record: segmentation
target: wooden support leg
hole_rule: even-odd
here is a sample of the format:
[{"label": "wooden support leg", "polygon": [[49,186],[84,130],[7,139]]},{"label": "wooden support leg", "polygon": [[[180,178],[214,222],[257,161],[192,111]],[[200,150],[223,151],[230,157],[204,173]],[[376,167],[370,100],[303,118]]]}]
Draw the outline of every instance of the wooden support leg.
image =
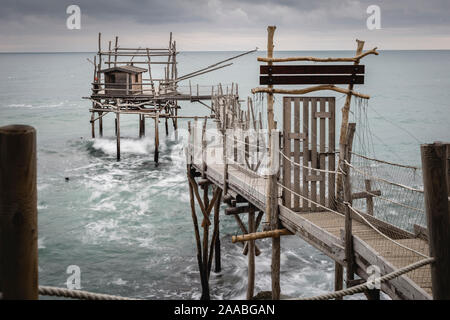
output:
[{"label": "wooden support leg", "polygon": [[142,125],[142,116],[143,115],[139,114],[139,138],[142,138],[142,130],[143,132],[142,128],[143,130]]},{"label": "wooden support leg", "polygon": [[219,218],[220,210],[221,196],[222,192],[220,188],[216,187],[214,194],[219,193],[217,196],[213,197],[214,213],[214,226],[213,233],[211,241],[210,248],[208,263],[208,278],[209,280],[210,270],[211,270],[213,253],[215,258],[215,272],[220,272],[221,265],[220,256],[220,250],[219,227]]},{"label": "wooden support leg", "polygon": [[215,270],[214,270],[216,273],[221,272],[221,253],[220,232],[220,219],[219,221],[220,205],[221,201],[219,197],[216,203],[214,209],[215,210],[214,215],[214,220],[215,226],[217,223],[217,233],[215,241],[214,255],[215,259]]},{"label": "wooden support leg", "polygon": [[95,113],[93,111],[91,114],[91,132],[92,138],[95,138],[95,120],[94,122],[95,117]]},{"label": "wooden support leg", "polygon": [[159,113],[157,113],[155,119],[155,149],[154,160],[156,164],[157,165],[158,165],[159,155]]},{"label": "wooden support leg", "polygon": [[[206,224],[202,224],[203,228],[203,257],[202,257],[204,265],[204,269],[206,270],[210,269],[208,267],[208,260],[209,262],[208,255],[208,251],[209,231],[209,224],[205,223]],[[209,185],[207,183],[204,187],[203,192],[204,192],[203,197],[203,203],[205,208],[207,208],[209,204],[208,193],[209,189]],[[209,213],[207,213],[208,219],[209,217]]]},{"label": "wooden support leg", "polygon": [[145,115],[142,115],[142,136],[145,137]]},{"label": "wooden support leg", "polygon": [[117,149],[116,153],[117,161],[120,161],[120,156],[121,158],[120,151],[120,113],[117,112],[116,115],[116,145]]},{"label": "wooden support leg", "polygon": [[[247,300],[250,300],[254,295],[255,270],[255,240],[250,240],[248,245],[249,249],[248,256],[248,281],[247,296]],[[248,212],[248,228],[250,233],[255,232],[255,218],[254,207]]]},{"label": "wooden support leg", "polygon": [[99,117],[99,136],[102,137],[103,137],[103,121],[102,116],[103,112],[100,112],[98,113]]},{"label": "wooden support leg", "polygon": [[175,139],[178,140],[178,130],[177,132],[178,126],[178,117],[177,119],[178,111],[177,104],[175,101],[175,110],[174,127],[175,135]]},{"label": "wooden support leg", "polygon": [[[202,250],[199,229],[198,222],[196,213],[195,208],[195,202],[193,186],[190,182],[189,185],[189,189],[191,212],[194,226],[194,230],[197,248],[197,257],[200,275],[202,289],[202,293],[201,300],[210,300],[209,289],[209,285],[207,279],[206,270],[204,270],[204,265],[202,257]],[[187,173],[189,181],[194,178],[189,175],[191,175],[190,171],[190,167],[188,164],[187,169]]]},{"label": "wooden support leg", "polygon": [[[337,262],[335,262],[335,278],[334,287],[335,291],[338,291],[343,289],[343,269],[342,265]],[[338,298],[335,299],[337,300],[342,300],[342,297]]]},{"label": "wooden support leg", "polygon": [[[168,117],[165,117],[165,129],[166,135],[167,137],[169,133],[168,126]],[[168,113],[165,114],[168,115]]]},{"label": "wooden support leg", "polygon": [[117,116],[115,119],[115,136],[117,136]]},{"label": "wooden support leg", "polygon": [[364,292],[368,300],[380,300],[380,290],[378,289],[372,289]]}]

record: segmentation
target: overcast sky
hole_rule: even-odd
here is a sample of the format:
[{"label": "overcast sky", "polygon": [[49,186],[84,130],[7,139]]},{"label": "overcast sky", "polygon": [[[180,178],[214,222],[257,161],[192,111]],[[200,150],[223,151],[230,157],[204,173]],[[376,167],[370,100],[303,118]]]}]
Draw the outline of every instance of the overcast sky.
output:
[{"label": "overcast sky", "polygon": [[[377,46],[381,49],[450,49],[450,0],[254,0],[83,0],[79,1],[51,0],[0,0],[0,52],[11,52],[93,51],[97,50],[97,33],[101,31],[106,41],[118,34],[121,45],[159,46],[168,42],[168,32],[173,31],[178,50],[243,50],[266,47],[266,26],[277,25],[275,41],[277,50],[313,50],[354,49],[356,38],[365,39],[368,47]],[[72,4],[78,5],[81,10],[81,30],[69,30],[66,26],[67,15],[66,8]],[[369,15],[366,11],[369,5],[378,5],[381,10],[381,30],[367,30],[366,21]]]}]

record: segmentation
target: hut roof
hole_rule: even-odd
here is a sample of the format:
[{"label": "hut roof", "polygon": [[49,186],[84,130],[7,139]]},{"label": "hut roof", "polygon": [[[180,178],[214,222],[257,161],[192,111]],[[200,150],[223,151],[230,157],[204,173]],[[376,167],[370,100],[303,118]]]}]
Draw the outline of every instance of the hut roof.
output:
[{"label": "hut roof", "polygon": [[100,72],[103,73],[115,71],[123,72],[127,73],[131,73],[135,74],[142,73],[147,71],[147,69],[129,65],[125,65],[123,66],[119,66],[113,67],[106,69],[101,70]]}]

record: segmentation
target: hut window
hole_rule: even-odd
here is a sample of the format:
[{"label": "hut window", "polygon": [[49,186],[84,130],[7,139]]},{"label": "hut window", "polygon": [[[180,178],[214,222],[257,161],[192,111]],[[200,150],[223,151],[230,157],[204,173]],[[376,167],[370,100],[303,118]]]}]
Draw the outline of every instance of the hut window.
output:
[{"label": "hut window", "polygon": [[139,76],[137,73],[135,76],[135,83],[138,83],[139,81]]},{"label": "hut window", "polygon": [[116,75],[112,74],[110,76],[109,74],[109,79],[110,83],[115,83],[115,76]]}]

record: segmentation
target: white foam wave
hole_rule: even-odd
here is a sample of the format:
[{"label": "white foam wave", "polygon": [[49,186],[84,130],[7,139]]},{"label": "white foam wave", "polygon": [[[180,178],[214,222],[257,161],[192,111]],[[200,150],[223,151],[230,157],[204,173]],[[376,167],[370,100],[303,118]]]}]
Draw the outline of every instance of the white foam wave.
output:
[{"label": "white foam wave", "polygon": [[[140,154],[148,154],[150,150],[152,143],[150,139],[132,140],[134,139],[121,139],[120,147],[121,153]],[[94,141],[93,148],[100,150],[109,155],[116,155],[116,140],[100,139],[95,139]]]}]

